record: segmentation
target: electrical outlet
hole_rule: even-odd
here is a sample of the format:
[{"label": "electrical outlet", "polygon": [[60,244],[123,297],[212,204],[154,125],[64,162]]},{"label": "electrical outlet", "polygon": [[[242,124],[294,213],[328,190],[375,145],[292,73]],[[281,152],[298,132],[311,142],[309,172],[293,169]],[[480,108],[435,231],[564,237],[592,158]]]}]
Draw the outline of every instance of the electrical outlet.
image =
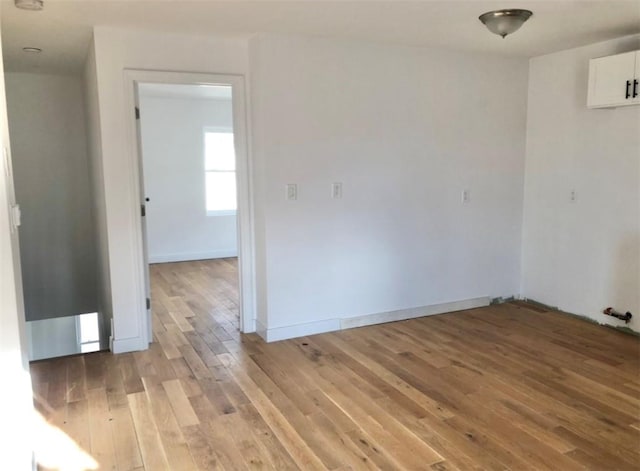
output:
[{"label": "electrical outlet", "polygon": [[461,196],[461,200],[463,204],[469,203],[470,201],[470,192],[468,189],[464,189],[462,192]]},{"label": "electrical outlet", "polygon": [[571,190],[570,193],[570,202],[576,202],[577,198],[577,195],[575,190]]},{"label": "electrical outlet", "polygon": [[334,182],[331,186],[331,197],[334,199],[338,199],[342,198],[342,183],[338,182]]},{"label": "electrical outlet", "polygon": [[297,184],[287,184],[286,187],[286,199],[290,201],[297,200]]}]

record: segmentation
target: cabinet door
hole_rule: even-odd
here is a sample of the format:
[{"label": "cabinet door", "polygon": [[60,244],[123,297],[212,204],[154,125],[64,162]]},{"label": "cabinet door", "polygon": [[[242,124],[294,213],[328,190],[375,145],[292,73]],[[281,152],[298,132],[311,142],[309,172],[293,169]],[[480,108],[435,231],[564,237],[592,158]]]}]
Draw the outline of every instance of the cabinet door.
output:
[{"label": "cabinet door", "polygon": [[640,102],[637,98],[630,97],[633,91],[633,81],[639,77],[636,74],[636,61],[637,51],[590,60],[589,74],[588,107],[606,107],[628,105]]}]

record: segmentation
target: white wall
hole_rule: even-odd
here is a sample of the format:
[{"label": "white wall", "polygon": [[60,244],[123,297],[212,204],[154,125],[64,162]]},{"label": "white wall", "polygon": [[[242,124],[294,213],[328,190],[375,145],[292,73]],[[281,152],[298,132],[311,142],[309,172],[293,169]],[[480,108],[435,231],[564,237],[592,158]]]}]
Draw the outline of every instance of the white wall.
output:
[{"label": "white wall", "polygon": [[[251,40],[248,52],[245,41],[155,34],[96,28],[96,49],[109,254],[116,340],[122,340],[116,351],[143,347],[140,319],[144,312],[137,233],[139,202],[132,190],[137,170],[129,169],[127,123],[122,72],[125,68],[247,74],[250,65],[253,186],[255,215],[256,285],[260,328],[284,336],[339,328],[343,319],[470,299],[518,295],[521,288],[526,296],[582,313],[539,293],[534,281],[554,276],[553,264],[559,264],[566,246],[557,247],[558,256],[549,257],[544,236],[522,232],[528,77],[528,61],[446,51],[313,38],[260,35]],[[544,153],[551,154],[550,143],[561,149],[579,148],[597,162],[604,162],[586,150],[598,148],[600,141],[582,143],[583,134],[599,135],[604,128],[592,123],[582,127],[581,118],[563,107],[564,100],[582,100],[586,76],[576,72],[566,78],[559,63],[539,73],[532,69],[531,106],[529,133],[528,227],[538,224],[533,215],[549,205],[531,186],[538,171],[531,158],[538,144]],[[631,291],[636,230],[632,228],[625,244],[614,252],[621,296],[628,297]],[[574,84],[573,94],[539,96],[535,93],[544,76],[558,79],[558,90]],[[625,176],[618,182],[637,200],[637,182],[624,180],[638,175],[636,160],[627,157]],[[535,257],[552,259],[550,270],[521,269]],[[616,123],[632,131],[637,110],[602,111],[607,117],[617,112],[633,117]],[[633,137],[606,153],[624,155],[634,149]],[[298,183],[298,201],[285,201],[284,185]],[[330,183],[343,182],[343,199],[330,199]],[[589,234],[573,244],[608,258],[586,241],[596,236]],[[582,226],[593,210],[571,216]],[[571,218],[554,218],[559,233]],[[470,203],[461,204],[462,190],[470,191]],[[532,254],[521,246],[543,247]],[[540,179],[553,187],[554,177]],[[538,113],[544,114],[538,125],[533,122]],[[548,59],[533,59],[532,67]],[[597,122],[615,118],[587,118]],[[539,196],[547,204],[533,204]],[[568,130],[560,136],[556,128]]]},{"label": "white wall", "polygon": [[[640,36],[634,36],[538,57],[530,61],[524,215],[522,291],[523,296],[608,324],[621,325],[625,323],[603,315],[601,311],[610,305],[623,312],[629,310],[635,315],[629,327],[640,332],[640,106],[611,109],[586,109],[589,59],[628,51],[640,48]],[[569,201],[572,189],[577,193],[575,202]]]},{"label": "white wall", "polygon": [[[33,406],[31,380],[28,362],[20,262],[18,231],[12,229],[9,211],[15,200],[12,175],[3,170],[0,174],[0,367],[5,385],[0,402],[0,442],[10,446],[4,446],[0,455],[0,468],[24,471],[33,469],[32,439],[33,435]],[[1,40],[0,33],[0,148],[10,156],[10,149],[5,93]]]},{"label": "white wall", "polygon": [[150,262],[155,263],[237,256],[237,224],[235,215],[207,216],[204,165],[204,131],[207,126],[233,131],[233,124],[231,100],[165,97],[145,93],[143,83],[140,94],[141,132],[145,195],[151,199],[146,205],[147,248]]},{"label": "white wall", "polygon": [[27,321],[95,312],[97,308],[95,238],[92,216],[83,97],[83,85],[80,77],[24,73],[7,73],[6,80],[9,122],[13,153],[13,160],[16,195],[22,210],[22,226],[20,231],[21,257]]},{"label": "white wall", "polygon": [[131,69],[201,72],[223,74],[247,74],[247,41],[236,39],[223,39],[204,36],[190,36],[125,30],[106,27],[95,27],[94,32],[100,123],[101,145],[110,279],[111,283],[114,332],[113,348],[116,352],[146,348],[144,291],[141,254],[141,242],[138,236],[140,221],[140,200],[134,190],[139,172],[131,167],[129,143],[133,141],[128,126],[131,110],[126,109],[123,70]]},{"label": "white wall", "polygon": [[[263,35],[250,40],[253,148],[259,315],[262,330],[278,329],[283,336],[338,328],[337,319],[483,297],[513,296],[519,292],[522,203],[528,61],[438,50],[320,39]],[[298,184],[298,201],[285,201],[286,183]],[[343,199],[330,199],[330,183],[343,182]],[[470,203],[461,204],[462,189],[470,190]]]}]

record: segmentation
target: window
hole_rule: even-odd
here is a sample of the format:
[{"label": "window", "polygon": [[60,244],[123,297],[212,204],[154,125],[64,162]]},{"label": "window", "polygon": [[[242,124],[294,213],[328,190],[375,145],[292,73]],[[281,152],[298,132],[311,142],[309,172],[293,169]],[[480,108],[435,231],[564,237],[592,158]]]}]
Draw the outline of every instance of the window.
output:
[{"label": "window", "polygon": [[207,129],[204,134],[206,189],[206,206],[207,214],[212,216],[236,214],[237,207],[235,161],[234,136],[232,131],[222,131]]}]

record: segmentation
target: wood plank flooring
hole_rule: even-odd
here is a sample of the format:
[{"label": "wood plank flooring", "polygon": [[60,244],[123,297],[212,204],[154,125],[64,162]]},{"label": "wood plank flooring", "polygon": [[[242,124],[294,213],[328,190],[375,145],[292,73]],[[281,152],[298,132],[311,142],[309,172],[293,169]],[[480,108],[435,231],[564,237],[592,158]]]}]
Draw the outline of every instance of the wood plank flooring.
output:
[{"label": "wood plank flooring", "polygon": [[117,355],[104,352],[32,363],[35,406],[53,426],[59,427],[106,470],[175,470],[314,469],[461,470],[491,469],[534,470],[640,470],[640,343],[638,338],[520,302],[267,344],[255,335],[240,335],[237,330],[237,276],[235,259],[152,265],[152,295],[155,341],[148,351]]}]

